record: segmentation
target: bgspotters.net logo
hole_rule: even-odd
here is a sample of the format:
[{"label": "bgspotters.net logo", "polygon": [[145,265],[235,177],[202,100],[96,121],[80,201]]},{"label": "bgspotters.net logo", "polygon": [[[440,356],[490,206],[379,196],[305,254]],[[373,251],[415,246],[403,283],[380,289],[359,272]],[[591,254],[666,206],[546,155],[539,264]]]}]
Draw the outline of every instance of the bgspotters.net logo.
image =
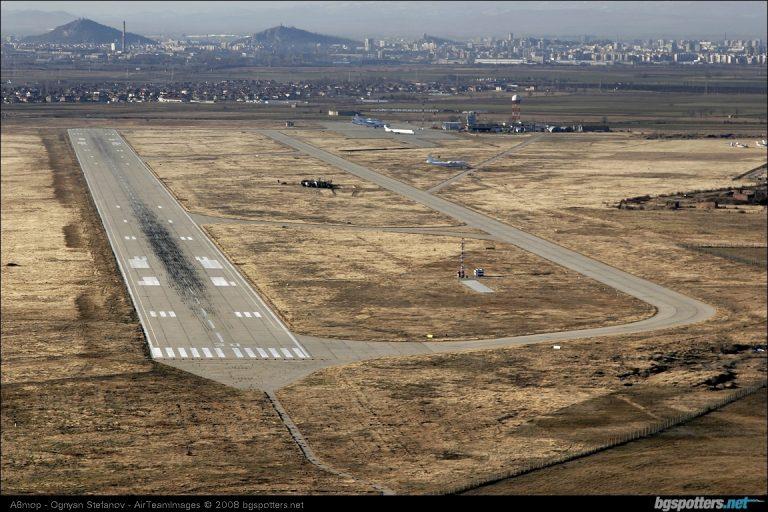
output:
[{"label": "bgspotters.net logo", "polygon": [[685,510],[748,510],[749,503],[761,503],[762,500],[747,498],[749,497],[724,499],[699,497],[692,498],[666,499],[656,496],[655,509],[664,512],[674,511],[679,512]]}]

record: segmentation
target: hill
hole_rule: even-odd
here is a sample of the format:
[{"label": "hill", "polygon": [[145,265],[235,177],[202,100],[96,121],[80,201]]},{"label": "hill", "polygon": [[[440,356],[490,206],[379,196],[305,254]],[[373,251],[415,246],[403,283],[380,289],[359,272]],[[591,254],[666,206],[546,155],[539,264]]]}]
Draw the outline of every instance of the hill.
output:
[{"label": "hill", "polygon": [[76,19],[77,17],[67,12],[60,11],[50,12],[35,10],[6,10],[4,7],[0,12],[0,31],[3,36],[12,35],[19,37],[48,31],[52,28]]},{"label": "hill", "polygon": [[[25,37],[25,41],[43,43],[70,44],[108,44],[113,42],[120,43],[122,38],[122,31],[106,26],[85,18],[81,18],[55,28],[49,32],[41,35]],[[158,44],[154,40],[132,33],[126,33],[126,46],[139,45]]]},{"label": "hill", "polygon": [[270,28],[239,41],[239,42],[286,46],[292,45],[297,46],[307,46],[320,44],[325,46],[337,44],[355,45],[360,43],[354,40],[314,33],[293,27],[286,27],[282,25]]}]

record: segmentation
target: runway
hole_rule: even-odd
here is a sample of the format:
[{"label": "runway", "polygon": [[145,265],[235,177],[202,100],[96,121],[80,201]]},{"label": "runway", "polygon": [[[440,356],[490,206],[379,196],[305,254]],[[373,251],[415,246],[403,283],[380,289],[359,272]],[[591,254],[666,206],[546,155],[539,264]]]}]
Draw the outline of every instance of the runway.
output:
[{"label": "runway", "polygon": [[70,139],[84,173],[117,261],[143,327],[152,357],[159,360],[189,359],[208,360],[235,359],[267,359],[285,362],[312,358],[307,351],[251,288],[247,282],[147,168],[116,131],[99,129],[69,129]]},{"label": "runway", "polygon": [[502,223],[477,212],[375,172],[275,130],[259,131],[276,141],[441,212],[500,241],[510,243],[656,306],[657,315],[641,321],[608,327],[481,340],[453,342],[419,342],[395,343],[329,339],[293,335],[253,288],[114,129],[70,129],[70,138],[147,338],[150,354],[155,360],[237,388],[273,391],[323,367],[380,357],[449,352],[610,335],[636,333],[685,325],[705,320],[714,314],[713,307]]}]

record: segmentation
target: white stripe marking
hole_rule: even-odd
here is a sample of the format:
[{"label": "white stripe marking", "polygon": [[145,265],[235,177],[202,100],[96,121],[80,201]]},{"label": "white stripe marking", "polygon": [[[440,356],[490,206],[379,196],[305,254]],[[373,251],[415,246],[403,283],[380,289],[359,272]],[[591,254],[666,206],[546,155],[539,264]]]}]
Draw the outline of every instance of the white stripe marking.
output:
[{"label": "white stripe marking", "polygon": [[196,257],[194,258],[199,261],[204,268],[211,269],[223,269],[222,265],[217,260],[211,259],[207,257]]},{"label": "white stripe marking", "polygon": [[254,352],[250,348],[246,348],[244,349],[247,354],[250,358],[255,358],[256,356]]},{"label": "white stripe marking", "polygon": [[206,358],[211,358],[213,357],[212,354],[208,348],[202,348],[202,350]]},{"label": "white stripe marking", "polygon": [[179,353],[183,359],[187,357],[187,354],[184,348],[178,348]]},{"label": "white stripe marking", "polygon": [[168,313],[170,317],[174,317],[175,319],[176,315],[174,311],[169,311]]},{"label": "white stripe marking", "polygon": [[246,312],[248,311],[244,312],[245,317],[250,318],[251,318],[251,316],[250,312]]},{"label": "white stripe marking", "polygon": [[167,315],[165,311],[161,311],[159,312],[161,317],[164,318],[167,316]]},{"label": "white stripe marking", "polygon": [[238,348],[234,347],[232,349],[235,354],[237,358],[243,358],[243,355]]},{"label": "white stripe marking", "polygon": [[215,350],[217,354],[220,358],[225,358],[225,355],[223,351],[219,348],[215,348]]},{"label": "white stripe marking", "polygon": [[149,312],[151,317],[156,317],[157,315],[155,311],[151,311]]},{"label": "white stripe marking", "polygon": [[216,277],[211,277],[211,280],[215,286],[223,287],[230,286],[230,285],[227,280],[223,277],[218,276]]},{"label": "white stripe marking", "polygon": [[269,357],[267,353],[262,348],[258,348],[256,349],[261,357],[266,359],[267,358]]},{"label": "white stripe marking", "polygon": [[207,319],[207,322],[209,326],[213,329],[215,329],[215,325],[213,323],[210,319]]},{"label": "white stripe marking", "polygon": [[242,316],[241,312],[235,312],[236,317],[241,318]]},{"label": "white stripe marking", "polygon": [[224,343],[224,340],[222,336],[219,332],[215,332],[215,334],[218,340],[222,343]]},{"label": "white stripe marking", "polygon": [[293,348],[294,351],[299,358],[306,358],[307,356],[301,351],[297,348]]},{"label": "white stripe marking", "polygon": [[156,277],[152,276],[146,276],[139,280],[138,283],[139,285],[148,286],[158,286],[160,285],[159,281]]},{"label": "white stripe marking", "polygon": [[258,312],[253,312],[253,315],[257,318],[261,318],[262,315]]},{"label": "white stripe marking", "polygon": [[134,268],[150,268],[149,263],[148,265],[147,257],[143,256],[136,256],[128,260],[131,267]]},{"label": "white stripe marking", "polygon": [[281,350],[287,359],[288,358],[293,358],[293,355],[289,349],[285,348],[281,348]]},{"label": "white stripe marking", "polygon": [[171,358],[175,358],[175,355],[173,349],[170,347],[166,347],[165,349],[167,356]]},{"label": "white stripe marking", "polygon": [[198,358],[201,356],[196,348],[191,348],[190,350],[194,358]]},{"label": "white stripe marking", "polygon": [[156,358],[161,358],[163,357],[161,349],[157,347],[152,347],[152,352],[153,358],[158,359]]},{"label": "white stripe marking", "polygon": [[270,348],[268,349],[274,358],[281,358],[280,355],[275,348]]}]

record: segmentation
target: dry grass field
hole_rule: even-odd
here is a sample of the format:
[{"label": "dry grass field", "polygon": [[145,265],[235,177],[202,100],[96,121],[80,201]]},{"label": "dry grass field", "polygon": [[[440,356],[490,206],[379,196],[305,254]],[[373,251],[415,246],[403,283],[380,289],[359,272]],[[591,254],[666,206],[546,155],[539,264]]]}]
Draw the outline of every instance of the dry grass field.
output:
[{"label": "dry grass field", "polygon": [[473,490],[467,494],[507,495],[552,494],[645,494],[651,492],[659,494],[710,494],[715,488],[719,494],[730,495],[766,494],[768,478],[766,474],[766,442],[768,418],[766,414],[766,394],[764,390],[695,420],[650,438],[631,443],[593,456]]},{"label": "dry grass field", "polygon": [[[403,492],[434,492],[461,480],[527,464],[535,460],[570,453],[598,443],[629,428],[693,408],[719,395],[709,384],[742,385],[766,378],[765,353],[752,353],[750,346],[765,344],[766,306],[766,271],[697,252],[678,259],[676,253],[660,267],[658,254],[645,255],[641,248],[610,261],[641,274],[653,274],[656,280],[704,300],[718,308],[718,317],[706,323],[656,333],[566,342],[560,351],[541,345],[460,354],[373,361],[319,372],[281,391],[281,399],[312,445],[337,466],[383,482]],[[309,412],[301,405],[310,401],[323,404]],[[327,423],[316,422],[318,416],[339,418]],[[631,237],[632,227],[623,230],[621,236]],[[734,472],[731,484],[737,486],[739,472]],[[670,239],[667,246],[672,253],[675,241]]]},{"label": "dry grass field", "polygon": [[326,474],[306,462],[263,394],[241,392],[148,361],[139,327],[81,175],[62,131],[3,129],[2,133],[2,406],[1,481],[3,493],[45,494],[115,493],[120,494],[371,492],[371,487]]},{"label": "dry grass field", "polygon": [[488,275],[483,282],[496,293],[480,294],[461,284],[455,277],[461,238],[453,236],[376,232],[326,228],[306,229],[259,225],[216,224],[205,227],[220,246],[274,305],[295,332],[311,335],[363,340],[417,341],[432,333],[435,340],[487,338],[591,327],[627,322],[653,315],[653,307],[509,245],[481,240],[466,239],[466,261],[469,268],[483,267]]},{"label": "dry grass field", "polygon": [[318,130],[299,129],[284,131],[287,135],[298,138],[308,143],[383,174],[419,188],[427,189],[459,173],[463,169],[447,168],[430,165],[425,162],[429,154],[444,160],[463,160],[475,166],[529,139],[532,135],[502,136],[483,136],[461,135],[453,139],[434,141],[439,146],[434,148],[419,148],[404,138],[405,144],[411,144],[411,149],[398,149],[394,151],[381,151],[380,148],[391,147],[400,147],[404,145],[396,145],[399,141],[389,138],[379,130],[381,138],[351,138],[330,129]]},{"label": "dry grass field", "polygon": [[[333,168],[319,161],[286,149],[257,132],[222,128],[207,130],[174,129],[156,130],[127,129],[122,131],[129,142],[189,211],[230,218],[388,226],[456,225],[451,219],[388,191]],[[342,186],[336,191],[304,188],[300,184],[301,179],[324,178]]]},{"label": "dry grass field", "polygon": [[[280,396],[310,442],[334,464],[383,481],[403,492],[433,492],[467,478],[525,465],[534,460],[570,453],[597,443],[626,428],[686,410],[718,395],[709,388],[712,383],[740,386],[766,378],[766,353],[753,353],[749,347],[766,344],[766,269],[683,248],[684,243],[766,244],[766,219],[764,213],[739,213],[735,211],[622,211],[604,208],[554,209],[512,212],[506,218],[513,224],[633,273],[691,295],[717,307],[717,317],[705,323],[648,334],[565,342],[561,351],[553,351],[550,346],[530,346],[491,351],[369,362],[320,372],[283,390]],[[744,481],[736,459],[721,459],[720,477],[710,480],[711,489],[743,489],[751,493],[765,492],[753,477]],[[313,420],[322,410],[307,414],[299,404],[325,397],[323,407],[345,420],[322,425]],[[684,479],[666,486],[667,492],[686,492]],[[655,492],[654,487],[637,482],[636,492]],[[531,475],[526,490],[536,488],[535,475]],[[695,476],[699,486],[706,486],[702,475]],[[633,467],[631,459],[623,461],[628,471]],[[541,489],[552,489],[545,478]],[[734,436],[740,427],[732,426],[729,432]]]},{"label": "dry grass field", "polygon": [[[591,447],[611,436],[714,400],[728,387],[747,385],[766,377],[766,355],[750,349],[765,342],[767,269],[684,248],[684,244],[766,244],[766,215],[728,211],[618,211],[601,205],[628,196],[707,187],[763,162],[766,154],[728,148],[723,141],[651,141],[628,135],[570,135],[563,145],[548,137],[447,189],[446,196],[581,252],[714,305],[719,314],[706,323],[654,333],[564,342],[560,351],[546,345],[369,361],[320,371],[278,392],[280,399],[317,454],[327,462],[365,480],[381,482],[401,492],[436,492],[463,480]],[[60,130],[7,130],[2,132],[2,485],[6,492],[227,493],[370,492],[372,487],[329,475],[306,463],[265,398],[258,393],[239,392],[148,361],[140,330],[77,167]],[[469,239],[468,263],[488,270],[488,284],[501,292],[487,296],[472,293],[453,279],[459,238],[446,233],[428,235],[333,228],[227,223],[206,227],[298,332],[356,339],[421,339],[429,332],[439,339],[518,334],[625,321],[649,314],[645,306],[509,246]],[[453,225],[451,220],[274,143],[243,126],[140,128],[134,119],[122,133],[191,211],[230,219],[381,226]],[[305,129],[299,136],[330,151],[419,186],[430,187],[444,171],[418,166],[401,171],[407,162],[433,150],[348,151],[386,147],[394,141],[346,139]],[[700,492],[765,492],[764,479],[746,478],[737,458],[722,456],[717,477],[689,473]],[[475,141],[440,142],[443,158],[491,157],[520,140],[480,137]],[[765,435],[757,419],[718,426],[717,435],[733,436],[748,424],[735,446]],[[634,492],[686,492],[685,479],[627,482]],[[344,186],[336,193],[298,188],[297,180],[320,175]],[[552,489],[551,478],[528,475],[524,492]],[[635,471],[637,457],[616,457],[611,472]],[[583,459],[582,484],[601,471]],[[749,461],[765,466],[765,453],[757,448]],[[761,403],[746,402],[748,418]]]},{"label": "dry grass field", "polygon": [[453,184],[440,193],[446,198],[463,203],[486,213],[504,218],[513,212],[543,210],[574,206],[600,207],[607,203],[614,203],[624,198],[648,194],[655,195],[689,190],[733,186],[732,178],[765,162],[766,150],[729,148],[726,141],[709,139],[677,140],[650,140],[632,134],[549,134],[520,152],[495,162],[486,169]]}]

